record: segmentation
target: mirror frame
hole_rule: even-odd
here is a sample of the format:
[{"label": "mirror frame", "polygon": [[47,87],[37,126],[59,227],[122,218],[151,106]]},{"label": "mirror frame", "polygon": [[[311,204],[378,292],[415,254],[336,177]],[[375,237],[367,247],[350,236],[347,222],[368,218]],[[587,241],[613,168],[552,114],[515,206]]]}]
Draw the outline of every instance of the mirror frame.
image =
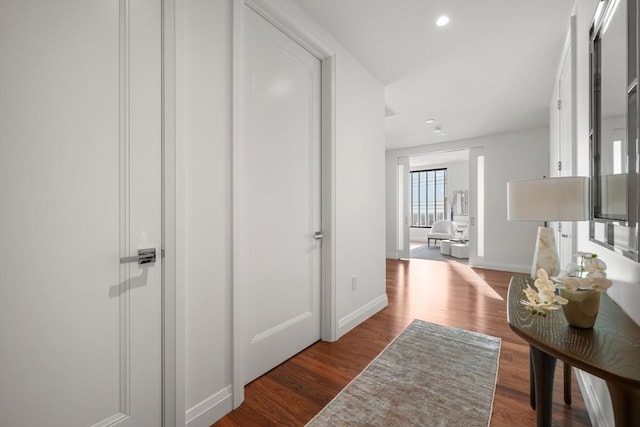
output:
[{"label": "mirror frame", "polygon": [[640,210],[640,199],[637,194],[639,173],[637,140],[639,119],[638,80],[638,0],[627,0],[627,113],[628,168],[627,185],[627,217],[618,219],[600,217],[600,165],[601,151],[600,130],[601,122],[600,99],[601,69],[600,41],[604,22],[613,13],[617,0],[600,0],[590,31],[590,114],[591,194],[591,219],[589,229],[589,236],[591,241],[639,262],[638,214]]}]

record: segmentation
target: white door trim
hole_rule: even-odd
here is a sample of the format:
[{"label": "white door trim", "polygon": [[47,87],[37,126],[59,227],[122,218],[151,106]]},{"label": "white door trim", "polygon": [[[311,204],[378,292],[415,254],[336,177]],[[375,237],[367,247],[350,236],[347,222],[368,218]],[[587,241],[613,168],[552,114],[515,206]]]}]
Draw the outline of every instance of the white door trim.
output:
[{"label": "white door trim", "polygon": [[185,426],[185,395],[184,384],[185,380],[184,339],[185,330],[184,319],[184,289],[176,287],[177,267],[176,246],[177,238],[176,191],[177,185],[176,166],[177,158],[176,131],[175,26],[175,0],[162,0],[162,167],[162,254],[162,417],[162,427],[169,427]]},{"label": "white door trim", "polygon": [[482,201],[478,189],[478,157],[484,157],[484,147],[469,147],[469,203],[468,207],[469,211],[469,265],[483,266],[486,249],[486,234],[484,233],[486,221],[484,205],[486,201],[486,181],[484,178],[486,175],[486,166],[484,170],[483,181],[482,185],[485,190]]},{"label": "white door trim", "polygon": [[[409,156],[402,156],[397,159],[396,171],[397,221],[397,225],[398,233],[396,246],[398,259],[410,259],[410,226],[411,220],[409,219],[412,215],[410,201],[411,193],[410,170],[410,163]],[[402,176],[399,175],[402,168]]]},{"label": "white door trim", "polygon": [[[337,340],[337,327],[335,295],[335,54],[294,18],[285,14],[280,8],[261,0],[234,0],[233,9],[233,25],[232,146],[232,239],[235,243],[239,237],[237,225],[237,200],[234,196],[236,190],[235,186],[241,169],[234,154],[243,140],[244,134],[244,40],[245,6],[249,7],[320,60],[322,65],[322,108],[321,141],[322,151],[321,184],[323,239],[321,259],[321,339],[327,341]],[[246,289],[236,279],[239,266],[238,260],[241,256],[236,245],[232,243],[232,288],[232,306],[233,312],[232,325],[232,365],[233,408],[237,408],[244,399],[244,368],[242,364],[244,348],[243,338],[246,325]]]}]

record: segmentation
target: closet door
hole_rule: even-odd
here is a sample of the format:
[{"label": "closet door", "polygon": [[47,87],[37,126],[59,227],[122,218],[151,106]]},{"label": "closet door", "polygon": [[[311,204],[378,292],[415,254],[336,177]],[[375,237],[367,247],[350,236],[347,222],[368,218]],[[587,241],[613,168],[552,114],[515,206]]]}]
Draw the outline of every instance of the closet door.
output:
[{"label": "closet door", "polygon": [[239,173],[234,183],[234,197],[237,204],[236,223],[238,239],[233,243],[239,255],[235,260],[238,269],[234,279],[246,292],[248,333],[245,337],[246,353],[244,382],[248,383],[320,339],[320,296],[322,232],[321,221],[321,61],[247,6],[245,12],[245,92],[246,119],[245,138],[234,154]]},{"label": "closet door", "polygon": [[[573,42],[575,38],[575,17],[572,17],[570,29],[563,52],[554,87],[550,110],[550,176],[554,177],[571,176],[575,175],[573,165],[573,154],[575,150],[575,111],[573,98],[574,90],[574,65]],[[574,222],[553,222],[552,226],[555,231],[560,267],[563,268],[572,261],[575,250],[576,239],[575,235],[576,227]]]},{"label": "closet door", "polygon": [[[161,426],[161,49],[161,4],[159,0],[119,0],[63,1],[50,0],[0,1],[0,426]],[[155,251],[156,261],[142,262],[132,259],[143,249]]]}]

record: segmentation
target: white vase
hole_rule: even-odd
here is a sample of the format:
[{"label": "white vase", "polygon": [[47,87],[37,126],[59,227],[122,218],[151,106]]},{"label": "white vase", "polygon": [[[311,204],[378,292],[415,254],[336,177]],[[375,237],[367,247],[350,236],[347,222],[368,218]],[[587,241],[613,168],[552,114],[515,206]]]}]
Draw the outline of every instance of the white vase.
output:
[{"label": "white vase", "polygon": [[579,328],[591,328],[594,326],[599,310],[601,292],[591,289],[571,291],[564,289],[560,289],[560,295],[570,301],[563,307],[563,311],[569,325]]}]

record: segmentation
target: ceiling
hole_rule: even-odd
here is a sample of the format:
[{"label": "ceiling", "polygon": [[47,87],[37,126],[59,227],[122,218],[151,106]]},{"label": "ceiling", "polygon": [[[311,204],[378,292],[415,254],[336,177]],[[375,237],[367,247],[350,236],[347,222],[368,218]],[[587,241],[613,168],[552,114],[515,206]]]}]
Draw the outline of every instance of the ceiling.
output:
[{"label": "ceiling", "polygon": [[411,156],[409,158],[409,165],[411,168],[416,167],[425,167],[457,162],[468,162],[469,158],[469,149],[461,149],[463,150],[442,151],[419,155]]},{"label": "ceiling", "polygon": [[[386,147],[392,149],[435,143],[548,126],[552,87],[569,26],[574,0],[293,0],[324,28],[385,86],[386,105],[396,114],[386,117]],[[437,27],[434,22],[443,14],[450,16],[450,23],[444,27]],[[435,124],[426,124],[425,119],[436,119]],[[434,127],[440,127],[443,132],[433,133]]]}]

